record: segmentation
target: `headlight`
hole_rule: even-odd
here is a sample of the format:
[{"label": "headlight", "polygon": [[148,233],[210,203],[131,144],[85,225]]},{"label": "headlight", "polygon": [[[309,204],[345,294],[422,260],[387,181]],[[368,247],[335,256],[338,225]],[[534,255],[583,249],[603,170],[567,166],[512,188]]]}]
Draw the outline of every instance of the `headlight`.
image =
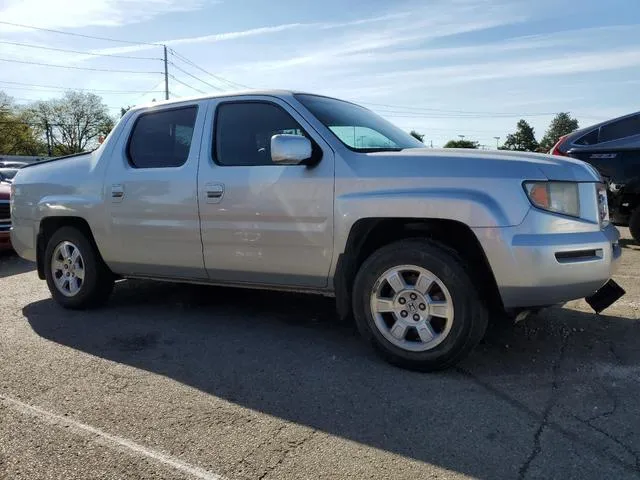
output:
[{"label": "headlight", "polygon": [[577,183],[569,182],[555,182],[551,181],[547,182],[525,182],[524,187],[528,197],[532,204],[538,208],[553,212],[572,216],[579,217],[580,211],[579,191]]},{"label": "headlight", "polygon": [[596,188],[597,188],[598,208],[600,225],[603,227],[609,224],[610,222],[608,203],[607,192],[605,184],[599,183]]}]

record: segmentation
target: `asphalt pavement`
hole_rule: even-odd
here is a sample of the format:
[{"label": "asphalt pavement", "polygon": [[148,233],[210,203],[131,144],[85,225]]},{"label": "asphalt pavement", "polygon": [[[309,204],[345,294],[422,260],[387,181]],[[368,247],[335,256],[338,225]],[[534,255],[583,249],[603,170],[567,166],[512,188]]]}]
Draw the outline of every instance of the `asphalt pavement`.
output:
[{"label": "asphalt pavement", "polygon": [[625,235],[622,266],[615,278],[628,294],[601,315],[594,315],[583,300],[546,310],[514,326],[491,329],[481,346],[457,368],[433,375],[409,372],[385,364],[359,339],[352,325],[338,324],[330,298],[136,281],[120,281],[108,306],[88,313],[61,310],[50,298],[45,283],[38,279],[33,266],[10,254],[0,255],[0,479],[367,479],[535,479],[640,479],[640,248]]}]

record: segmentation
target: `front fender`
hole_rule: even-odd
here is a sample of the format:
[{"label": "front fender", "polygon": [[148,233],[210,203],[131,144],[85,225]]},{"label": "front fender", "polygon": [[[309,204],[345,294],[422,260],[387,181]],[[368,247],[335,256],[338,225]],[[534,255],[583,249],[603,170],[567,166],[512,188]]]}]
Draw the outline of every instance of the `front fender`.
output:
[{"label": "front fender", "polygon": [[[522,191],[507,201],[484,191],[467,188],[414,188],[352,193],[340,196],[336,200],[336,228],[338,235],[342,235],[345,242],[352,225],[358,220],[364,218],[405,218],[453,220],[464,224],[472,228],[485,227],[501,227],[518,225],[523,221],[530,206]],[[499,192],[503,197],[506,192],[503,190]]]}]

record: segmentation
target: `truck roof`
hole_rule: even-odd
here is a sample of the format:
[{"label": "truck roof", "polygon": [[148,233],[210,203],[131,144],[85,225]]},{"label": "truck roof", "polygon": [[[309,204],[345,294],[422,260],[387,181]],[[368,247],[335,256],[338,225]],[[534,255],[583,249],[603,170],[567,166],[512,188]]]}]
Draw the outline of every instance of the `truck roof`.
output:
[{"label": "truck roof", "polygon": [[198,100],[203,100],[221,98],[240,96],[277,96],[275,97],[291,96],[295,94],[310,93],[308,92],[301,92],[289,90],[277,89],[247,89],[245,90],[240,90],[208,94],[177,98],[178,99],[161,100],[153,102],[149,102],[137,105],[131,108],[131,110],[135,110],[155,106],[177,104]]}]

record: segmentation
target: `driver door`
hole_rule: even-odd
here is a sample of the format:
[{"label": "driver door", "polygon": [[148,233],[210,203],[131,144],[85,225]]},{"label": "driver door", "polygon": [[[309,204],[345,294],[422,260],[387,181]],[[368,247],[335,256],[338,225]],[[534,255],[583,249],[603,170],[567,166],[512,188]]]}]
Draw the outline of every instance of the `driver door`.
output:
[{"label": "driver door", "polygon": [[[206,271],[210,279],[217,282],[312,287],[325,287],[332,259],[333,242],[334,160],[333,151],[293,108],[283,101],[272,97],[242,97],[212,101],[212,120],[208,128],[211,136],[207,153],[202,154],[198,182],[202,238]],[[274,164],[271,159],[270,136],[281,133],[303,135],[311,140],[319,160],[314,166]]]}]

